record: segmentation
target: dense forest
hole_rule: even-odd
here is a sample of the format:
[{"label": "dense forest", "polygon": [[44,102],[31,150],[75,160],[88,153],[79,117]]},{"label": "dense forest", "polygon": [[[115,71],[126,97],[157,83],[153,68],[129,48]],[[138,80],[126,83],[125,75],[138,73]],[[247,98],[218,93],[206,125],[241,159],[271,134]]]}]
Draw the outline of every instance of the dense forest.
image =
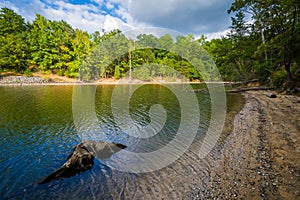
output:
[{"label": "dense forest", "polygon": [[[32,22],[27,22],[19,15],[9,8],[1,8],[0,13],[0,72],[20,72],[26,75],[30,75],[34,72],[45,73],[52,73],[72,77],[79,77],[83,79],[113,78],[118,79],[133,69],[147,63],[146,67],[136,70],[132,76],[142,77],[146,80],[150,80],[153,74],[172,76],[164,66],[169,66],[182,74],[190,80],[203,80],[203,76],[209,76],[210,70],[204,70],[208,74],[200,74],[186,58],[193,58],[192,54],[202,51],[199,47],[203,48],[209,53],[219,70],[224,81],[245,81],[253,79],[258,79],[265,84],[269,84],[279,88],[288,87],[299,87],[300,71],[300,38],[299,1],[293,0],[280,1],[276,0],[261,1],[257,0],[236,0],[227,12],[233,16],[230,31],[227,35],[219,39],[206,40],[205,35],[196,40],[193,35],[179,36],[174,39],[170,35],[158,36],[142,34],[133,40],[126,37],[120,30],[89,33],[78,29],[73,29],[66,21],[51,21],[38,14]],[[99,57],[101,50],[106,41],[112,42],[116,45],[113,51],[118,55],[125,50],[120,47],[129,49],[135,47],[136,49],[118,58],[111,60],[109,55],[103,55]],[[208,67],[210,61],[204,57],[197,61],[202,68]],[[187,56],[177,55],[173,52],[181,52],[177,49],[189,49]],[[81,72],[88,69],[83,66],[96,68],[93,72]],[[93,60],[93,55],[96,54],[97,60]],[[167,45],[169,51],[164,50]],[[138,49],[139,45],[143,49]]]}]

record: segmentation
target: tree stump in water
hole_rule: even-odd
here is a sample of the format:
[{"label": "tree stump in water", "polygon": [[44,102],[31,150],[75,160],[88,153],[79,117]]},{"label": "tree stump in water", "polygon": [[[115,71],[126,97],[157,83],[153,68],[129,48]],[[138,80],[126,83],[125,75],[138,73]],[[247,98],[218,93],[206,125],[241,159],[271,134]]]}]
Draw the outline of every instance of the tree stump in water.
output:
[{"label": "tree stump in water", "polygon": [[41,181],[40,180],[39,184],[47,183],[53,180],[65,177],[70,177],[78,173],[83,172],[92,168],[94,164],[94,158],[96,157],[100,159],[110,158],[111,156],[122,149],[126,148],[126,146],[121,144],[103,142],[89,141],[84,141],[76,146],[73,152],[69,157],[67,161],[63,165],[63,166],[51,174]]}]

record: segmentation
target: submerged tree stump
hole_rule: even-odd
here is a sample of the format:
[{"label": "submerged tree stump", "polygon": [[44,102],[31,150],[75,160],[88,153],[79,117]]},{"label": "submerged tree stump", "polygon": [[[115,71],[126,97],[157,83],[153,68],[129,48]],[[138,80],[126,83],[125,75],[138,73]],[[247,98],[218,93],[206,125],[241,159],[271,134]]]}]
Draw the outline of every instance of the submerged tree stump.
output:
[{"label": "submerged tree stump", "polygon": [[73,152],[69,157],[67,161],[62,165],[63,166],[51,174],[41,181],[40,180],[39,184],[47,183],[53,180],[65,177],[70,177],[81,172],[83,172],[92,168],[94,164],[94,158],[96,157],[100,159],[105,159],[111,157],[115,153],[127,147],[125,145],[114,143],[101,142],[91,141],[84,141],[76,146]]}]

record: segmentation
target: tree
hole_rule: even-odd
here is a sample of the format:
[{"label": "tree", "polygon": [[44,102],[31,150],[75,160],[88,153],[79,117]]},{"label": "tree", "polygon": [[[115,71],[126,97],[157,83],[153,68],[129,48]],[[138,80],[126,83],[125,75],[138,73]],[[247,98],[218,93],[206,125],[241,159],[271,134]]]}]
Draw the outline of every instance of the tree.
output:
[{"label": "tree", "polygon": [[15,34],[21,33],[27,30],[27,28],[23,18],[12,10],[7,8],[1,8],[0,13],[0,36],[10,35]]},{"label": "tree", "polygon": [[[300,31],[299,26],[299,9],[300,5],[299,1],[293,0],[279,1],[281,0],[268,0],[264,1],[254,0],[236,0],[232,5],[228,12],[248,13],[253,21],[252,26],[252,34],[256,34],[261,33],[261,44],[258,46],[263,48],[264,58],[270,61],[275,65],[273,69],[276,70],[279,65],[283,65],[286,73],[288,82],[293,83],[293,79],[292,75],[291,66],[293,62],[298,62],[297,55],[299,52],[299,47],[300,43],[299,38]],[[273,55],[271,61],[268,55],[268,49],[269,53]]]},{"label": "tree", "polygon": [[[74,49],[76,49],[76,45],[73,41],[76,36],[73,29],[69,24],[64,21],[51,21],[42,16],[37,14],[35,19],[32,24],[30,29],[30,33],[28,36],[28,40],[30,44],[32,63],[33,64],[38,66],[40,70],[45,71],[52,70],[53,73],[57,73],[60,75],[64,75],[66,71],[67,74],[73,76],[77,69],[78,64],[74,55]],[[74,68],[73,65],[77,65]]]},{"label": "tree", "polygon": [[120,69],[118,65],[115,66],[114,75],[115,80],[116,79],[120,79],[121,74],[120,73]]},{"label": "tree", "polygon": [[53,58],[52,62],[52,66],[50,68],[60,75],[63,75],[68,71],[68,67],[72,67],[72,59],[73,59],[71,51],[72,51],[72,40],[74,36],[74,31],[72,27],[67,23],[64,21],[52,21],[51,24],[52,33],[53,37],[53,43],[52,56]]},{"label": "tree", "polygon": [[97,79],[102,78],[106,78],[114,75],[115,66],[118,65],[121,72],[123,67],[122,64],[123,55],[128,54],[129,46],[129,41],[122,32],[118,31],[113,31],[107,34],[107,33],[102,36],[100,44],[94,47],[90,54],[86,58],[80,70],[80,76],[82,80],[88,81]]},{"label": "tree", "polygon": [[32,64],[38,66],[39,69],[43,71],[49,70],[53,63],[52,62],[52,50],[54,49],[53,44],[54,46],[51,26],[51,21],[48,20],[44,17],[38,14],[37,14],[35,19],[33,22],[30,26],[30,32],[28,36],[28,40],[30,44],[30,47]]},{"label": "tree", "polygon": [[160,49],[169,50],[171,49],[174,43],[174,41],[171,35],[169,34],[167,34],[163,36],[158,39],[158,46]]},{"label": "tree", "polygon": [[0,51],[0,69],[15,70],[21,72],[25,70],[28,65],[28,45],[26,39],[27,32],[28,28],[24,21],[22,17],[14,12],[14,11],[7,8],[2,8],[0,11],[0,42],[1,46]]},{"label": "tree", "polygon": [[70,55],[72,56],[72,60],[68,65],[67,72],[66,70],[66,75],[70,77],[77,77],[78,75],[79,70],[87,56],[88,55],[91,53],[93,46],[92,48],[92,43],[90,39],[90,35],[88,33],[78,29],[75,30],[75,35],[71,40],[71,48]]}]

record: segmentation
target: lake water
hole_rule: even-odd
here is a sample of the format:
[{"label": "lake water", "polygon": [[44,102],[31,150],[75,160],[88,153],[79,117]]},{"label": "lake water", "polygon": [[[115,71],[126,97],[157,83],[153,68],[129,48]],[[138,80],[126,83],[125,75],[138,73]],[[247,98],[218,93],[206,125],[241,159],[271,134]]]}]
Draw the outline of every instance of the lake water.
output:
[{"label": "lake water", "polygon": [[[1,144],[0,167],[1,174],[0,189],[0,198],[29,199],[95,199],[138,198],[183,198],[194,187],[205,187],[205,179],[208,175],[209,167],[204,159],[198,158],[199,145],[208,128],[211,111],[209,92],[196,93],[199,107],[200,119],[189,117],[190,122],[197,124],[197,134],[192,144],[186,152],[176,161],[159,170],[147,173],[138,173],[122,172],[107,166],[101,161],[95,160],[95,166],[90,170],[70,178],[66,178],[39,185],[37,183],[62,165],[78,143],[84,138],[78,132],[74,117],[74,108],[72,107],[74,86],[6,86],[0,88],[0,126]],[[93,86],[83,86],[88,90],[94,91],[95,112],[100,132],[96,133],[101,140],[121,143],[127,145],[130,152],[150,152],[161,148],[166,145],[172,140],[179,129],[181,116],[180,103],[172,91],[163,85],[142,85],[131,96],[128,107],[133,122],[130,126],[137,127],[145,126],[151,122],[149,111],[152,105],[159,104],[165,108],[167,116],[166,121],[161,130],[153,130],[160,133],[155,136],[143,139],[130,136],[124,132],[116,121],[111,104],[112,96],[115,86],[111,85],[105,85]],[[228,113],[237,113],[243,104],[243,100],[240,95],[228,95]],[[121,97],[130,89],[131,85],[123,85],[117,92],[117,97]],[[193,85],[195,89],[203,86]]]}]

